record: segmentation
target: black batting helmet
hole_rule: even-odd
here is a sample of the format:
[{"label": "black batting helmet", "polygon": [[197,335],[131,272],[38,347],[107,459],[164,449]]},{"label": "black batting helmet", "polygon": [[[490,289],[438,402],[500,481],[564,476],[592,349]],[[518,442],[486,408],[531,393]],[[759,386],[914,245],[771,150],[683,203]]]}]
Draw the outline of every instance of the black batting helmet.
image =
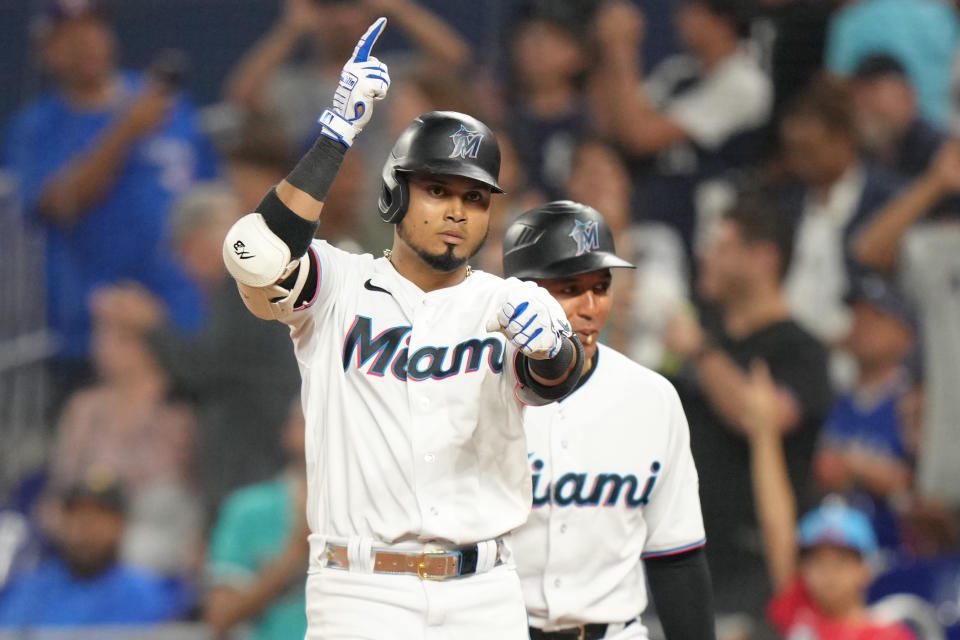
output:
[{"label": "black batting helmet", "polygon": [[451,111],[432,111],[417,117],[398,138],[383,168],[381,191],[378,203],[381,218],[386,222],[399,223],[406,212],[409,202],[409,192],[406,173],[421,172],[431,174],[461,176],[476,180],[488,186],[495,193],[503,193],[498,181],[501,160],[499,146],[493,133],[485,124],[469,115]]},{"label": "black batting helmet", "polygon": [[613,236],[602,215],[591,207],[573,201],[565,200],[547,203],[524,213],[506,229],[503,250],[503,267],[506,276],[524,279],[545,279],[562,278],[607,268],[634,268],[632,264],[616,256]]}]

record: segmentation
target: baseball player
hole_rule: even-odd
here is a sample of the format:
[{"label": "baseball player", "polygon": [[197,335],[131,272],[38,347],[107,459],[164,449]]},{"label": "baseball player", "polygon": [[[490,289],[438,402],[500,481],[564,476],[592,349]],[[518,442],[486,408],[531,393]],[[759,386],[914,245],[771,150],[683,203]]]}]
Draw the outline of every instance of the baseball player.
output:
[{"label": "baseball player", "polygon": [[576,383],[586,359],[557,301],[534,284],[471,271],[467,263],[486,235],[491,197],[499,191],[500,150],[491,129],[469,115],[434,111],[418,117],[400,136],[384,166],[379,209],[382,220],[394,224],[394,247],[381,258],[346,253],[313,238],[327,192],[343,157],[390,84],[386,67],[369,53],[386,22],[382,17],[369,28],[344,68],[333,106],[319,117],[323,135],[288,176],[228,232],[223,257],[249,309],[258,316],[288,323],[302,374],[306,437],[310,563],[307,587],[308,638],[527,638],[527,626],[519,580],[503,535],[525,522],[532,498],[522,419],[525,404],[541,404],[563,397]]},{"label": "baseball player", "polygon": [[616,256],[612,234],[602,216],[593,208],[569,200],[548,203],[522,214],[506,231],[503,259],[505,274],[540,284],[558,300],[584,347],[587,368],[574,391],[559,403],[529,409],[524,417],[533,487],[533,509],[529,521],[511,536],[529,614],[531,639],[646,639],[648,633],[639,618],[647,603],[645,581],[647,577],[667,639],[705,640],[714,637],[710,581],[704,551],[705,537],[698,495],[698,477],[689,447],[688,425],[677,393],[667,380],[597,341],[611,307],[611,269],[634,266]]}]

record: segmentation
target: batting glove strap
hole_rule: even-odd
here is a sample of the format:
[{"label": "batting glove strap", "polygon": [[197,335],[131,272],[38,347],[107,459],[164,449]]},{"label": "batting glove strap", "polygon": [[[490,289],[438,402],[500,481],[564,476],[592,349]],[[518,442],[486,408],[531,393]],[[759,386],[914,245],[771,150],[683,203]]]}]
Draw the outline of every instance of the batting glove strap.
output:
[{"label": "batting glove strap", "polygon": [[333,110],[327,109],[321,115],[318,120],[322,127],[321,134],[326,137],[343,144],[348,148],[352,146],[355,137],[361,130]]}]

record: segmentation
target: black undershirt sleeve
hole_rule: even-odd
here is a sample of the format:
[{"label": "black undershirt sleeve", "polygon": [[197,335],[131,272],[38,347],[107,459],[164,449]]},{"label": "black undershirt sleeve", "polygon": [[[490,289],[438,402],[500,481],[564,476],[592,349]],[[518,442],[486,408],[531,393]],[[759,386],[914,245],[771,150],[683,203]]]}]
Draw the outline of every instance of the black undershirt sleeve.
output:
[{"label": "black undershirt sleeve", "polygon": [[667,640],[716,640],[711,582],[705,552],[702,548],[675,555],[644,560],[651,595]]}]

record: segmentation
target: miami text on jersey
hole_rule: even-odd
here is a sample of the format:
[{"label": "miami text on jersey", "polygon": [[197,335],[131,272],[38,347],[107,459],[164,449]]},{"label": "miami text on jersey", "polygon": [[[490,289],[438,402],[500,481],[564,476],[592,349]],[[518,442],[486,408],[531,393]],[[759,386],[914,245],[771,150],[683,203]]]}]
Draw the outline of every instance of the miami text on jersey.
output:
[{"label": "miami text on jersey", "polygon": [[[492,372],[498,374],[503,371],[504,351],[502,342],[495,337],[488,337],[482,340],[477,338],[464,341],[451,348],[444,346],[425,346],[416,350],[412,355],[408,353],[410,326],[389,327],[372,338],[372,321],[368,317],[357,315],[347,334],[344,344],[342,360],[344,371],[348,369],[355,353],[356,368],[361,369],[372,360],[366,371],[367,375],[384,376],[388,368],[397,379],[404,380],[444,379],[461,373],[468,373],[478,371],[486,351],[488,366]],[[401,344],[408,345],[401,349]]]},{"label": "miami text on jersey", "polygon": [[602,473],[594,474],[569,472],[559,477],[552,486],[549,482],[541,491],[539,485],[540,473],[544,465],[543,460],[535,459],[531,463],[533,488],[533,507],[537,508],[552,503],[562,507],[571,505],[580,506],[615,506],[622,493],[624,497],[624,504],[631,509],[648,505],[661,465],[655,460],[650,467],[651,472],[638,497],[637,492],[640,487],[639,479],[633,474],[623,475],[615,473]]}]

